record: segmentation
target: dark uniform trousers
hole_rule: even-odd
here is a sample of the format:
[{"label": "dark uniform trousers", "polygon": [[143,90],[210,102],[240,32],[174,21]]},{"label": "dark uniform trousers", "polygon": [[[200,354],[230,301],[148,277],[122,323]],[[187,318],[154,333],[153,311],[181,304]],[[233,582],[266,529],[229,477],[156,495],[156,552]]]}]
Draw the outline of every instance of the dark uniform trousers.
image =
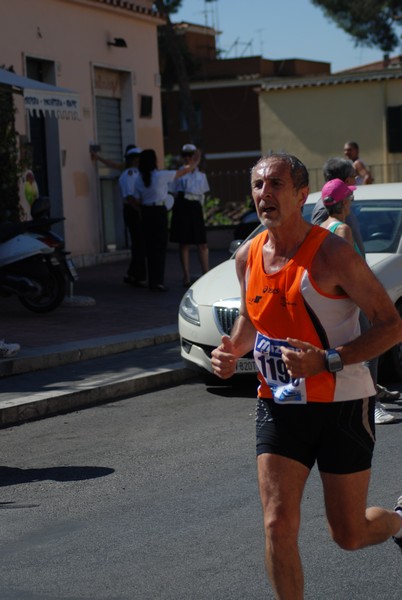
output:
[{"label": "dark uniform trousers", "polygon": [[124,203],[123,212],[124,222],[129,232],[131,243],[131,258],[128,270],[128,275],[136,280],[142,282],[146,280],[146,251],[142,223],[140,208],[137,209],[128,203]]},{"label": "dark uniform trousers", "polygon": [[167,210],[164,205],[158,205],[146,206],[142,205],[141,207],[143,234],[145,240],[145,244],[148,267],[149,286],[151,287],[164,284],[164,277],[168,236],[168,223]]}]

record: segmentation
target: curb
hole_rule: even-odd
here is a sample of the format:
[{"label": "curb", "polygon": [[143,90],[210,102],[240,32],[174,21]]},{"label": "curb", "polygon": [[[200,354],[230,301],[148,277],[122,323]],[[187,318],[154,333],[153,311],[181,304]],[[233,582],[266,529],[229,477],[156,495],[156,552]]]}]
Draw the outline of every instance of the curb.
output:
[{"label": "curb", "polygon": [[88,339],[56,346],[48,346],[25,352],[15,358],[5,359],[0,362],[0,378],[15,375],[57,367],[77,362],[99,358],[109,355],[176,341],[180,338],[175,325],[155,329],[151,329],[120,335]]},{"label": "curb", "polygon": [[92,387],[78,386],[70,391],[51,396],[43,394],[36,399],[32,397],[23,398],[16,401],[8,400],[0,402],[0,427],[5,427],[43,418],[92,406],[101,403],[121,400],[125,396],[134,395],[157,389],[161,387],[167,387],[187,381],[194,378],[194,372],[186,368],[179,362],[132,376],[115,382],[95,383]]},{"label": "curb", "polygon": [[[194,378],[195,373],[175,358],[179,353],[177,324],[154,329],[143,330],[120,335],[89,339],[55,346],[49,346],[26,351],[21,355],[0,362],[0,378],[4,392],[0,401],[0,428],[19,424],[81,409],[106,402],[111,402],[164,387],[174,386]],[[120,368],[113,371],[113,365],[116,361]]]}]

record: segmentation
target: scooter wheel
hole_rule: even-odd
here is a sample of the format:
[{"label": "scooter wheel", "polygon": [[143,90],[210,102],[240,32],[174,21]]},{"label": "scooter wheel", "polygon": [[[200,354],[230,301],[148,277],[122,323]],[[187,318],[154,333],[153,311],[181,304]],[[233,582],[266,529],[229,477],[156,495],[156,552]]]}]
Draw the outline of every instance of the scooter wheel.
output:
[{"label": "scooter wheel", "polygon": [[64,273],[59,266],[48,265],[47,274],[35,278],[40,287],[40,292],[35,292],[18,298],[23,306],[31,311],[38,313],[45,313],[50,312],[57,308],[64,300],[66,293],[66,281]]}]

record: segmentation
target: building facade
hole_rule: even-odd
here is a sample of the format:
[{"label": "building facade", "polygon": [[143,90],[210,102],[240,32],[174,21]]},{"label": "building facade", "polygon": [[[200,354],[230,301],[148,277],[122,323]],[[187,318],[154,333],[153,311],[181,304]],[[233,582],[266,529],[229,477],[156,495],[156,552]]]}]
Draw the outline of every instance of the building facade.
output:
[{"label": "building facade", "polygon": [[[185,46],[198,61],[198,67],[190,75],[190,87],[197,115],[200,143],[206,159],[205,166],[214,195],[224,200],[243,201],[249,194],[249,169],[261,155],[283,150],[299,156],[310,170],[312,192],[322,187],[322,166],[330,156],[342,156],[344,143],[349,140],[356,141],[360,146],[362,159],[370,166],[377,182],[402,180],[402,57],[398,56],[376,63],[360,66],[341,73],[331,74],[330,63],[296,59],[270,60],[257,56],[228,59],[221,59],[215,45],[216,30],[188,23],[177,23],[175,27],[176,33],[183,38]],[[162,99],[165,151],[176,156],[182,144],[189,142],[189,130],[184,116],[177,87],[162,87]],[[165,62],[161,56],[161,72]]]},{"label": "building facade", "polygon": [[323,183],[322,166],[329,157],[342,156],[345,141],[355,141],[359,144],[361,158],[370,167],[376,183],[402,181],[402,65],[394,63],[378,70],[361,69],[332,75],[328,77],[290,79],[286,81],[267,81],[260,87],[259,102],[262,152],[267,153],[273,151],[284,150],[299,157],[310,169],[312,191],[319,190]]},{"label": "building facade", "polygon": [[119,171],[110,169],[91,159],[90,146],[98,146],[99,155],[122,163],[125,145],[132,143],[143,148],[154,148],[162,165],[164,157],[157,36],[157,28],[163,21],[152,9],[152,0],[17,0],[0,3],[0,27],[2,38],[2,67],[11,68],[17,74],[74,91],[79,99],[79,114],[26,110],[22,96],[14,95],[17,109],[16,124],[22,152],[27,146],[32,155],[32,166],[41,194],[50,197],[52,216],[65,216],[62,232],[67,247],[82,265],[92,260],[101,252],[126,246],[117,181]]},{"label": "building facade", "polygon": [[[178,23],[174,25],[176,33],[195,60],[195,67],[190,74],[190,87],[197,118],[197,139],[189,139],[189,129],[184,114],[177,85],[170,88],[163,86],[162,93],[164,142],[166,153],[177,156],[182,145],[190,141],[200,144],[205,158],[205,167],[213,194],[225,201],[243,201],[249,193],[249,170],[261,155],[262,148],[260,118],[259,90],[264,81],[272,78],[279,81],[298,76],[329,75],[330,63],[297,59],[270,60],[255,56],[226,59],[220,58],[215,44],[217,31],[212,28],[188,23]],[[162,74],[165,66],[164,55],[160,59]]]}]

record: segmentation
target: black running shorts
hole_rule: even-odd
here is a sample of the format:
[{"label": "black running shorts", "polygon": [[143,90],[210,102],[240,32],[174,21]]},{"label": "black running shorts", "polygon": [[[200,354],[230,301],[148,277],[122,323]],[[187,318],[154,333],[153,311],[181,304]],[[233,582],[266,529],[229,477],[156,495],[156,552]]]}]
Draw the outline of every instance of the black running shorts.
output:
[{"label": "black running shorts", "polygon": [[268,453],[276,454],[290,458],[300,462],[311,470],[316,460],[319,471],[334,474],[347,474],[370,469],[375,441],[374,410],[375,398],[329,403],[310,403],[302,405],[278,405],[273,400],[259,398],[257,402],[256,415],[256,441],[257,455]]}]

